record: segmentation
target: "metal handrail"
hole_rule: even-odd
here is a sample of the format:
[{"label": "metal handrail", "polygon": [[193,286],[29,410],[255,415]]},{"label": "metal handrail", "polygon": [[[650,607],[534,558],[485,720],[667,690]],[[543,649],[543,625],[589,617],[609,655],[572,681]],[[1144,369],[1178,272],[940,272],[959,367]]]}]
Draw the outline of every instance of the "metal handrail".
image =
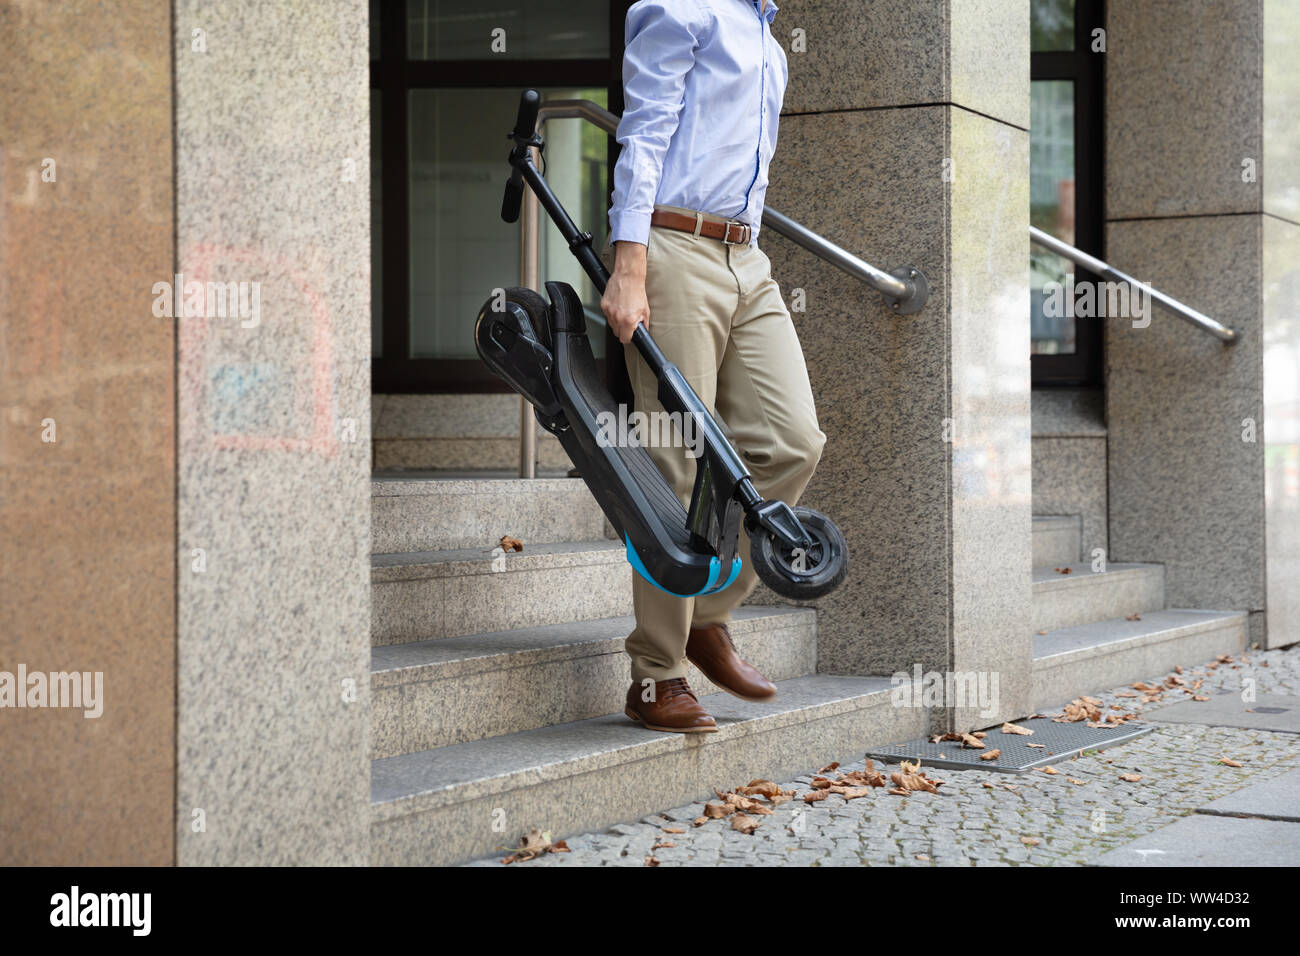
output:
[{"label": "metal handrail", "polygon": [[[910,265],[888,273],[873,266],[810,229],[769,207],[764,208],[762,224],[881,292],[892,311],[900,315],[914,314],[923,308],[930,294],[924,272]],[[521,279],[525,287],[536,288],[540,278],[540,205],[531,190],[527,190],[523,206]],[[586,120],[611,135],[616,133],[619,119],[616,114],[589,100],[554,100],[542,103],[538,111],[538,130],[549,119],[574,118]],[[528,402],[521,398],[520,477],[535,478],[536,422]]]},{"label": "metal handrail", "polygon": [[1235,344],[1239,339],[1239,333],[1204,314],[1115,268],[1100,259],[1064,242],[1037,228],[1030,226],[1031,241],[1108,280],[1127,284],[1140,293],[1144,293],[1160,306],[1228,344]]}]

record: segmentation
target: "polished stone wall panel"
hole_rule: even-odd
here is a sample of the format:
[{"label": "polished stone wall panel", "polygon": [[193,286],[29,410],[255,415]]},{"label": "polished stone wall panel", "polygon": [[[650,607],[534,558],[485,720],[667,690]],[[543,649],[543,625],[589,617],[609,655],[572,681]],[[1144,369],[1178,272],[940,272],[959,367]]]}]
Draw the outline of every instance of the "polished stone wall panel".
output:
[{"label": "polished stone wall panel", "polygon": [[[830,3],[816,0],[786,0],[773,23],[773,34],[786,50],[790,76],[783,114],[918,106],[952,103],[1026,129],[1029,124],[1029,89],[1023,78],[1029,74],[1029,0],[880,0]],[[796,31],[802,31],[803,52],[796,49]]]},{"label": "polished stone wall panel", "polygon": [[931,278],[931,298],[923,313],[902,317],[893,314],[874,290],[766,229],[760,238],[791,309],[808,365],[820,426],[829,437],[820,465],[802,501],[835,519],[847,536],[851,554],[848,580],[837,592],[819,600],[819,670],[826,673],[887,674],[921,661],[927,670],[947,667],[949,558],[944,543],[948,538],[948,481],[950,448],[943,440],[943,420],[951,415],[948,397],[947,264],[948,186],[941,177],[948,138],[948,109],[935,107],[787,117],[782,121],[782,145],[773,164],[769,203],[883,269],[914,263]]},{"label": "polished stone wall panel", "polygon": [[78,4],[14,3],[0,5],[0,73],[0,440],[0,670],[101,672],[103,715],[87,719],[83,709],[0,709],[0,865],[165,866],[174,859],[173,809],[175,780],[174,693],[174,325],[150,314],[151,284],[171,273],[173,242],[169,3],[145,0],[128,5],[103,0]]},{"label": "polished stone wall panel", "polygon": [[1155,312],[1145,329],[1123,319],[1108,319],[1107,358],[1111,560],[1150,561],[1166,564],[1168,606],[1261,611],[1264,606],[1264,439],[1242,440],[1251,420],[1258,427],[1262,419],[1261,229],[1258,215],[1110,223],[1108,230],[1109,257],[1157,287],[1242,332],[1240,343],[1230,347],[1169,313]]},{"label": "polished stone wall panel", "polygon": [[1264,212],[1300,224],[1300,58],[1296,54],[1300,41],[1300,5],[1291,0],[1263,0],[1264,13],[1263,54],[1263,163],[1262,176]]},{"label": "polished stone wall panel", "polygon": [[179,0],[175,8],[178,270],[191,280],[260,283],[260,316],[188,318],[181,322],[179,348],[179,678],[177,857],[182,864],[360,864],[368,858],[370,379],[369,77],[366,3],[307,0],[289,6],[241,0],[216,6],[197,0]]},{"label": "polished stone wall panel", "polygon": [[952,670],[998,675],[996,716],[970,701],[954,710],[953,725],[972,727],[1023,716],[1031,710],[1031,429],[1028,295],[1029,291],[1029,133],[959,109],[951,112],[952,152],[957,164],[950,213],[950,375],[953,425],[951,494],[952,626]]},{"label": "polished stone wall panel", "polygon": [[[1106,103],[1106,215],[1108,219],[1256,212],[1261,211],[1263,168],[1262,104],[1263,0],[1126,0],[1107,4]],[[1243,181],[1243,160],[1254,160],[1255,180]]]},{"label": "polished stone wall panel", "polygon": [[1266,333],[1263,344],[1263,421],[1265,541],[1267,564],[1267,647],[1280,647],[1300,641],[1300,226],[1268,216],[1263,217],[1263,308]]}]

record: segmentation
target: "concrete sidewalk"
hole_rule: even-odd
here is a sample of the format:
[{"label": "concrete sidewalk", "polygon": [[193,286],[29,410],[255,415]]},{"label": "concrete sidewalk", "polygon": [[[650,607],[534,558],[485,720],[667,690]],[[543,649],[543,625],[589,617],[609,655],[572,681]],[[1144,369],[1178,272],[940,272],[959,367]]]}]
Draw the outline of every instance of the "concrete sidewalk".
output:
[{"label": "concrete sidewalk", "polygon": [[[1060,761],[1053,775],[1040,770],[1015,775],[979,770],[929,770],[929,777],[944,781],[937,794],[916,792],[905,798],[878,788],[849,802],[837,795],[810,805],[802,800],[818,767],[781,786],[798,794],[763,817],[752,836],[733,829],[729,818],[692,825],[703,812],[703,803],[669,809],[636,822],[568,839],[569,853],[549,854],[516,866],[612,866],[1111,865],[1298,865],[1300,844],[1300,648],[1244,654],[1232,661],[1185,669],[1183,680],[1203,680],[1194,700],[1179,689],[1157,702],[1141,703],[1127,687],[1093,695],[1157,725],[1154,732],[1106,750]],[[723,792],[749,781],[715,781]],[[840,773],[864,768],[860,760],[839,768]],[[1242,702],[1242,688],[1253,688],[1255,700]],[[500,865],[498,855],[469,865]],[[1159,685],[1167,675],[1152,675],[1146,683]],[[900,768],[875,762],[886,774]]]}]

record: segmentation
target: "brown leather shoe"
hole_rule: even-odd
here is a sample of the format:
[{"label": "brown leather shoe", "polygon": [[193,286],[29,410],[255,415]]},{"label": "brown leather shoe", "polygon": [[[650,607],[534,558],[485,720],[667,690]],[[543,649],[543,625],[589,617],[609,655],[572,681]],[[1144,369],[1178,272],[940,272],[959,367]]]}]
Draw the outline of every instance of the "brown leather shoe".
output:
[{"label": "brown leather shoe", "polygon": [[777,694],[776,686],[739,656],[726,624],[717,623],[690,628],[686,651],[687,658],[701,670],[709,680],[724,690],[741,699],[751,701],[768,700]]},{"label": "brown leather shoe", "polygon": [[700,705],[684,677],[655,682],[655,701],[648,702],[642,701],[642,688],[639,682],[633,681],[626,698],[625,714],[631,719],[653,730],[677,733],[703,733],[716,732],[717,728],[714,720]]}]

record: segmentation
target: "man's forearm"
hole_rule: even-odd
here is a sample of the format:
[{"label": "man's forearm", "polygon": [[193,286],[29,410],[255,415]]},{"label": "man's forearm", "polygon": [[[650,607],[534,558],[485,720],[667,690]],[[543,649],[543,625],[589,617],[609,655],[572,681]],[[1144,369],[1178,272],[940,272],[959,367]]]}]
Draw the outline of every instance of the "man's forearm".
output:
[{"label": "man's forearm", "polygon": [[646,273],[646,258],[647,246],[641,243],[633,241],[619,241],[614,244],[615,248],[615,264],[614,273],[632,278],[639,278],[644,280]]}]

